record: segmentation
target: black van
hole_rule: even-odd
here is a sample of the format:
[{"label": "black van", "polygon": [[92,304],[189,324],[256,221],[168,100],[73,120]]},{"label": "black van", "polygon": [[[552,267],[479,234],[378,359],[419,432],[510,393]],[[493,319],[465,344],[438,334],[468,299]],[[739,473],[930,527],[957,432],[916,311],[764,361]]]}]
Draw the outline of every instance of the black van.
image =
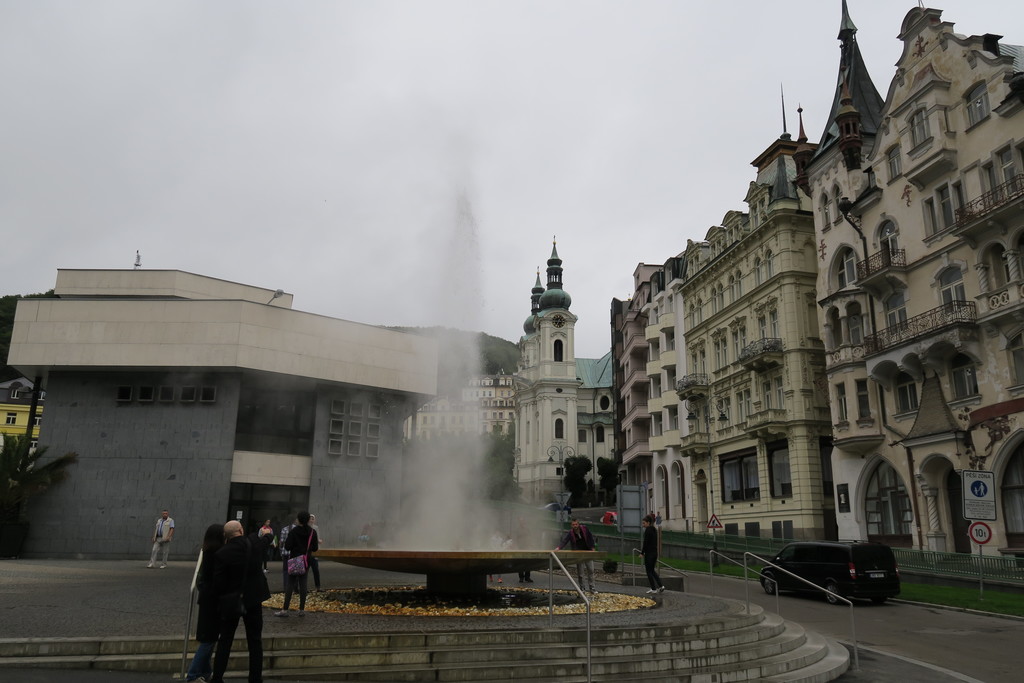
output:
[{"label": "black van", "polygon": [[[773,564],[832,592],[848,598],[868,598],[878,605],[900,593],[899,571],[891,547],[882,544],[861,542],[796,542],[787,545],[771,560]],[[787,574],[767,565],[761,572],[760,581],[765,592],[771,595],[777,591],[818,591]],[[825,594],[829,602],[835,604],[839,602],[835,597]]]}]

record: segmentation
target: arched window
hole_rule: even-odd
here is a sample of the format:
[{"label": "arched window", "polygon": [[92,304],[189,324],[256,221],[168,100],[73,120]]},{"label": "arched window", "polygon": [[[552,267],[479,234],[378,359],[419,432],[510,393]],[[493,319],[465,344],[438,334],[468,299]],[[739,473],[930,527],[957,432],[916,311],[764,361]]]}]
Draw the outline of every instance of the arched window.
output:
[{"label": "arched window", "polygon": [[827,314],[827,318],[829,323],[830,333],[831,351],[843,345],[845,341],[843,338],[840,315],[838,309],[832,307]]},{"label": "arched window", "polygon": [[681,465],[677,460],[672,463],[672,487],[674,490],[675,506],[680,512],[680,517],[686,517],[685,492],[683,478],[683,471]]},{"label": "arched window", "polygon": [[833,187],[833,200],[835,209],[833,219],[834,222],[838,222],[841,218],[841,213],[839,209],[842,194],[838,186]]},{"label": "arched window", "polygon": [[765,252],[764,264],[765,270],[765,278],[768,279],[772,277],[774,273],[773,254],[770,250]]},{"label": "arched window", "polygon": [[958,354],[951,360],[951,376],[953,395],[956,399],[977,395],[978,393],[978,387],[975,366],[969,357],[964,354]]},{"label": "arched window", "polygon": [[887,325],[891,327],[903,324],[907,321],[906,305],[903,291],[892,293],[885,301],[885,310]]},{"label": "arched window", "polygon": [[827,192],[823,192],[820,199],[820,209],[823,227],[827,228],[831,226],[832,220],[831,200]]},{"label": "arched window", "polygon": [[720,311],[724,310],[725,306],[725,293],[724,286],[720,282],[717,287],[715,297],[716,295],[717,310]]},{"label": "arched window", "polygon": [[741,298],[743,294],[742,279],[742,275],[740,271],[736,271],[735,276],[733,287],[733,296],[732,294],[733,301],[737,301]]},{"label": "arched window", "polygon": [[966,301],[966,297],[963,282],[962,272],[957,268],[948,268],[942,272],[939,279],[941,302],[944,304],[948,304],[954,301]]},{"label": "arched window", "polygon": [[695,316],[695,324],[700,324],[703,320],[703,304],[702,299],[698,298],[696,303]]},{"label": "arched window", "polygon": [[598,425],[595,429],[595,443],[603,443],[605,440],[605,431],[603,425]]},{"label": "arched window", "polygon": [[895,384],[896,392],[897,410],[901,413],[911,412],[917,410],[918,406],[918,400],[915,381],[909,374],[902,372],[897,375]]},{"label": "arched window", "polygon": [[563,344],[562,340],[555,340],[553,346],[553,356],[555,362],[563,362]]},{"label": "arched window", "polygon": [[1024,450],[1018,448],[1017,452],[1010,459],[1005,470],[1001,487],[1003,510],[1008,546],[1013,547],[1020,547],[1024,542]]},{"label": "arched window", "polygon": [[864,501],[867,524],[868,540],[886,542],[891,545],[908,547],[912,543],[911,536],[913,517],[911,502],[904,485],[895,469],[887,462],[883,462],[875,470],[869,479]]},{"label": "arched window", "polygon": [[735,276],[731,275],[730,274],[729,281],[728,291],[729,290],[730,303],[734,303],[739,299],[736,295],[735,290],[736,283]]},{"label": "arched window", "polygon": [[1005,250],[1001,245],[995,245],[988,250],[985,255],[984,262],[988,267],[988,275],[990,290],[998,289],[1006,285],[1009,281],[1009,274],[1008,265],[1004,256]]},{"label": "arched window", "polygon": [[1010,339],[1007,348],[1010,358],[1011,367],[1014,374],[1015,382],[1018,385],[1024,384],[1024,335],[1019,334]]},{"label": "arched window", "polygon": [[853,284],[856,279],[856,258],[852,249],[848,248],[843,248],[840,252],[837,261],[836,279],[837,287],[841,289]]},{"label": "arched window", "polygon": [[559,418],[555,420],[554,427],[554,439],[564,439],[564,423],[562,419]]},{"label": "arched window", "polygon": [[760,257],[755,258],[754,266],[755,284],[760,285],[764,280],[763,263]]},{"label": "arched window", "polygon": [[879,239],[882,253],[890,257],[898,250],[898,235],[895,224],[891,221],[885,221],[882,225],[879,232]]},{"label": "arched window", "polygon": [[851,302],[846,309],[849,334],[849,343],[855,345],[859,345],[863,343],[863,325],[862,314],[860,304],[856,302]]},{"label": "arched window", "polygon": [[970,90],[965,98],[969,126],[973,126],[988,117],[989,113],[989,103],[986,83],[982,82]]}]

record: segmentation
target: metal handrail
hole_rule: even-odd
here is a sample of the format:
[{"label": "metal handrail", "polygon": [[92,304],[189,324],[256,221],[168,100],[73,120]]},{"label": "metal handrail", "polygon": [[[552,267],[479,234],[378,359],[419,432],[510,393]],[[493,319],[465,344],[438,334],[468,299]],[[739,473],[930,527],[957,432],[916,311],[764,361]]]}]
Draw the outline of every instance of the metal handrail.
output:
[{"label": "metal handrail", "polygon": [[[818,591],[822,592],[846,603],[850,609],[851,636],[853,644],[854,662],[854,670],[859,670],[859,661],[857,640],[856,636],[854,606],[852,601],[799,576],[751,552],[744,552],[744,582],[747,583],[747,557],[752,557],[762,564],[769,566],[794,578]],[[775,587],[776,601],[778,606],[779,583],[775,580]]]},{"label": "metal handrail", "polygon": [[[746,564],[739,562],[732,558],[716,550],[710,550],[708,558],[710,582],[711,586],[711,595],[715,597],[714,584],[714,568],[715,566],[714,557],[717,556],[730,562],[736,565],[744,568],[744,582],[746,610],[747,614],[750,614],[750,601],[747,568]],[[780,612],[778,597],[776,594],[776,612]]]},{"label": "metal handrail", "polygon": [[592,668],[591,664],[592,656],[591,615],[591,603],[589,599],[571,575],[554,551],[549,551],[549,624],[553,624],[554,617],[553,606],[553,587],[554,563],[558,564],[576,591],[584,601],[586,608],[587,646],[587,682],[592,683]]}]

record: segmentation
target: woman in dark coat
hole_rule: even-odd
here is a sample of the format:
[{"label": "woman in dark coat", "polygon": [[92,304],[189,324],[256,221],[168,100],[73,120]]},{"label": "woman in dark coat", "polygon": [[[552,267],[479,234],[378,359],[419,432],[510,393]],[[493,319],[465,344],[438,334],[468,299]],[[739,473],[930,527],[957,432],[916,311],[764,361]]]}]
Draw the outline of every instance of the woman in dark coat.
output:
[{"label": "woman in dark coat", "polygon": [[186,681],[195,681],[200,678],[209,679],[213,673],[212,654],[219,635],[220,620],[213,578],[214,555],[224,544],[222,524],[214,524],[209,526],[205,532],[201,552],[201,560],[197,577],[198,607],[198,615],[196,631],[197,648],[190,667],[186,675]]},{"label": "woman in dark coat", "polygon": [[659,593],[665,590],[656,569],[658,557],[658,531],[654,525],[654,515],[647,515],[642,519],[643,535],[641,553],[643,557],[646,571],[651,588],[647,592],[648,594]]},{"label": "woman in dark coat", "polygon": [[[318,539],[316,531],[309,525],[310,515],[307,511],[302,511],[297,516],[298,524],[289,531],[285,544],[289,559],[295,558],[301,555],[307,555],[318,550]],[[273,614],[279,617],[287,617],[290,603],[293,592],[297,590],[299,595],[299,601],[298,616],[305,616],[305,605],[307,594],[307,586],[308,570],[304,575],[289,575],[285,589],[283,609]],[[309,565],[309,557],[307,557],[307,568]]]}]

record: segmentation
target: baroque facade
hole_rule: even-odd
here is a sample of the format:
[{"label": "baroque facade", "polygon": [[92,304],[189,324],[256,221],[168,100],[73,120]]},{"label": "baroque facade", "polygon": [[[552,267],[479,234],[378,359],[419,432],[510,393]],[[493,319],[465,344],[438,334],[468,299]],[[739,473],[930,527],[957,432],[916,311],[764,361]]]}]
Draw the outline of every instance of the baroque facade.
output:
[{"label": "baroque facade", "polygon": [[596,486],[596,468],[598,459],[612,457],[614,442],[614,415],[611,352],[599,359],[576,358],[574,342],[575,325],[578,319],[570,310],[572,299],[563,286],[562,262],[554,245],[547,266],[547,287],[542,286],[539,274],[531,294],[531,312],[524,324],[524,334],[519,341],[520,359],[515,381],[516,387],[516,470],[523,497],[532,502],[549,502],[564,490],[564,461],[572,457],[587,457],[594,466],[586,478]]},{"label": "baroque facade", "polygon": [[515,389],[512,375],[498,374],[494,375],[479,375],[470,378],[457,399],[442,396],[433,399],[418,410],[416,415],[408,420],[405,427],[406,438],[428,438],[442,434],[511,434],[515,418]]},{"label": "baroque facade", "polygon": [[958,35],[939,9],[914,8],[906,15],[899,34],[904,48],[884,101],[877,93],[860,60],[855,28],[844,5],[840,38],[842,53],[835,102],[819,147],[807,159],[801,182],[814,201],[819,264],[818,287],[835,442],[834,464],[840,537],[876,540],[898,546],[966,553],[972,550],[967,530],[961,472],[975,470],[992,473],[996,513],[986,553],[1024,554],[1024,341],[1021,249],[1024,239],[1024,49],[1001,43],[999,35]]}]

